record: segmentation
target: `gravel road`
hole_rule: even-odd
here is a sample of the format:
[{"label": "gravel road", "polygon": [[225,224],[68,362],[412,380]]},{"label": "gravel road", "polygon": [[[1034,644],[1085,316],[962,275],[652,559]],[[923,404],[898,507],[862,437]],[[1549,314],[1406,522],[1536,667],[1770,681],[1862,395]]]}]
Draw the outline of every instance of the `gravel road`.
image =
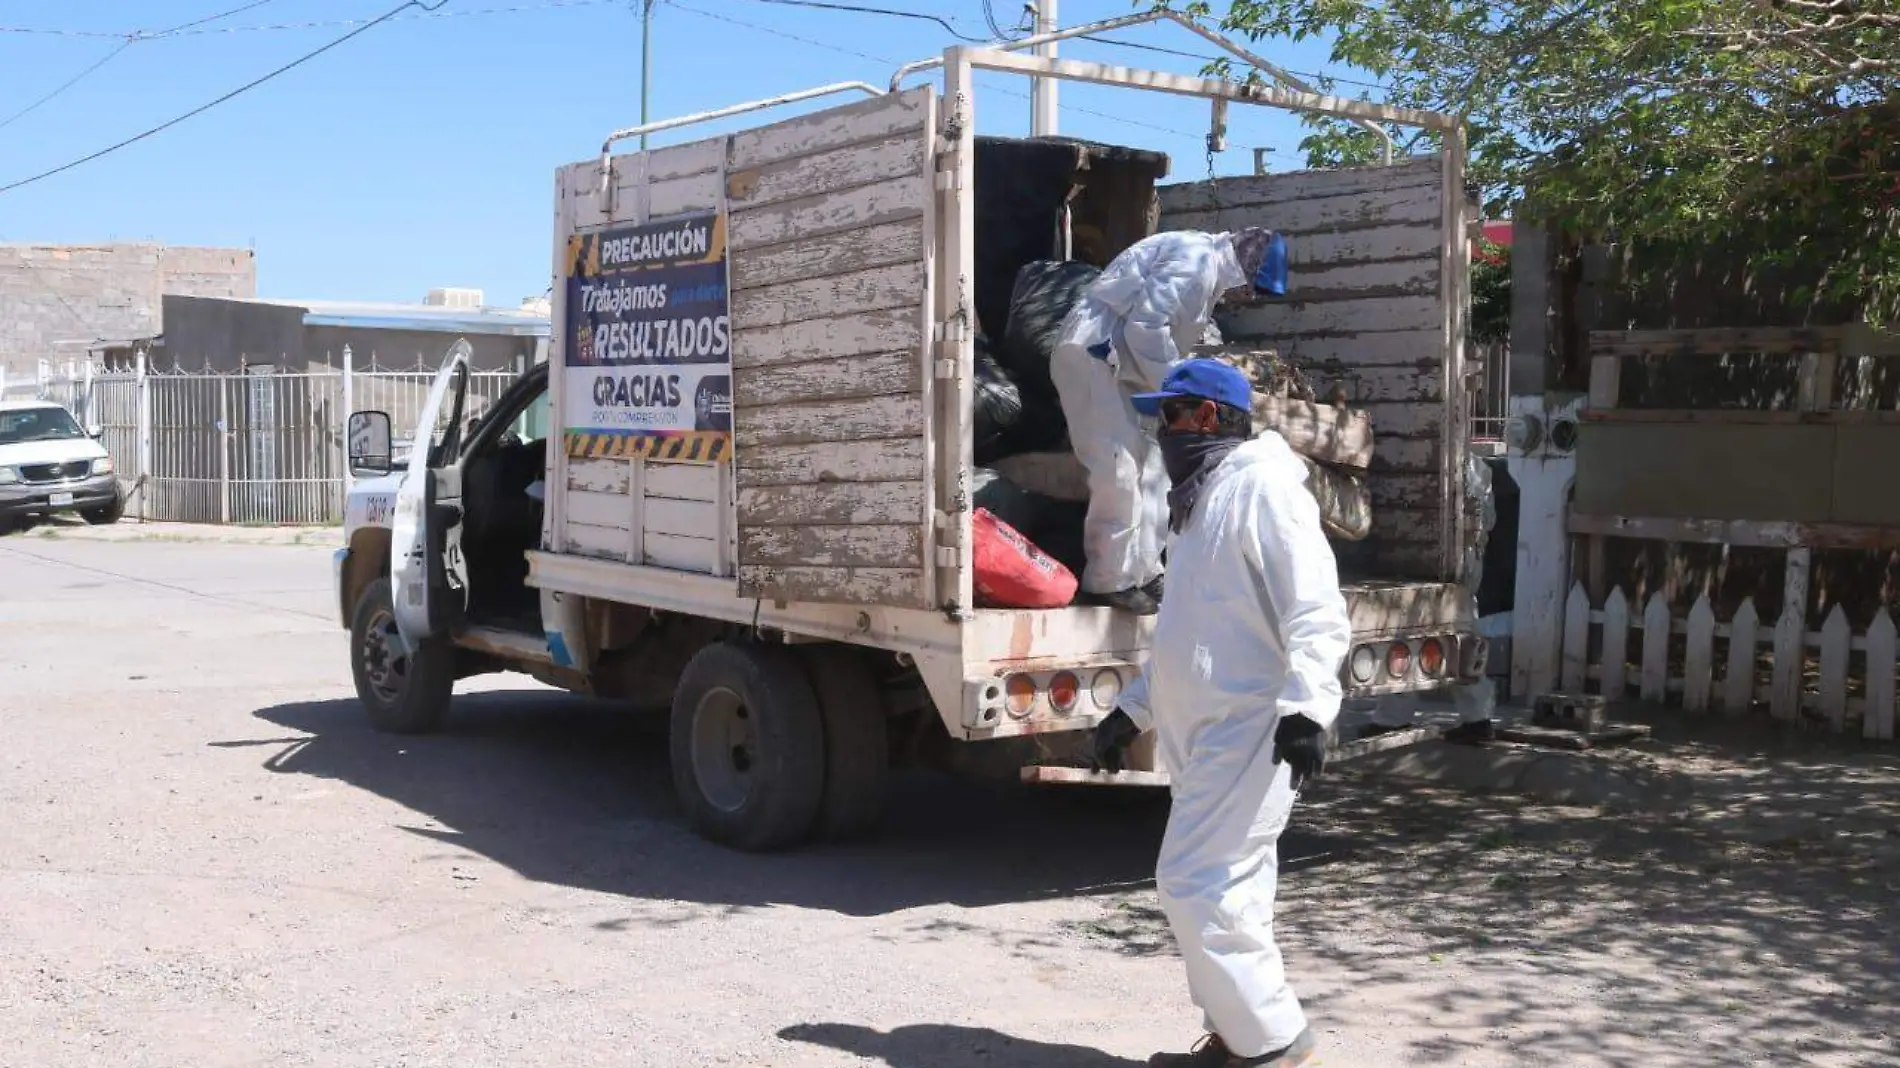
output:
[{"label": "gravel road", "polygon": [[[1191,1042],[1200,1030],[1148,880],[1166,803],[1149,795],[1011,791],[920,775],[902,779],[881,837],[860,845],[761,858],[721,851],[684,831],[673,808],[660,735],[614,710],[504,677],[470,682],[445,735],[403,740],[372,734],[354,702],[322,547],[114,540],[72,536],[0,539],[0,1066],[355,1066],[888,1065],[894,1068],[1116,1068]],[[1900,824],[1900,760],[1878,753],[1844,773],[1830,764],[1756,766],[1711,742],[1684,771],[1724,785],[1693,807],[1653,814],[1558,809],[1340,774],[1315,790],[1285,851],[1283,937],[1331,1066],[1894,1065],[1900,992],[1891,834]],[[1734,806],[1794,791],[1853,819],[1764,836]]]}]

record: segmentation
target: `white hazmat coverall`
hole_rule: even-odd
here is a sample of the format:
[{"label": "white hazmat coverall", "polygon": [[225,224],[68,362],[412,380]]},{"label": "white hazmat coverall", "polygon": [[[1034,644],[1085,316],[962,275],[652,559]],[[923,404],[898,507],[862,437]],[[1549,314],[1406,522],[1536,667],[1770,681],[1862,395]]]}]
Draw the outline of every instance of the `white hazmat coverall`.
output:
[{"label": "white hazmat coverall", "polygon": [[1140,728],[1156,730],[1159,761],[1171,777],[1172,807],[1156,867],[1160,900],[1183,956],[1193,999],[1232,1054],[1251,1058],[1288,1046],[1305,1027],[1304,1015],[1286,977],[1272,927],[1277,874],[1277,841],[1296,799],[1287,763],[1273,763],[1275,729],[1281,717],[1297,713],[1330,728],[1341,706],[1340,667],[1351,645],[1351,629],[1333,553],[1322,529],[1317,504],[1304,485],[1307,469],[1278,434],[1267,433],[1229,453],[1210,476],[1187,522],[1171,543],[1168,596],[1161,604],[1149,662],[1118,704]]},{"label": "white hazmat coverall", "polygon": [[1090,499],[1084,529],[1086,564],[1079,585],[1084,593],[1109,594],[1146,585],[1162,575],[1161,556],[1166,531],[1168,479],[1154,437],[1143,425],[1130,400],[1132,394],[1157,391],[1170,369],[1200,342],[1215,304],[1225,291],[1247,283],[1229,234],[1172,231],[1145,238],[1116,257],[1065,317],[1050,369],[1067,422],[1073,449],[1088,473]]}]

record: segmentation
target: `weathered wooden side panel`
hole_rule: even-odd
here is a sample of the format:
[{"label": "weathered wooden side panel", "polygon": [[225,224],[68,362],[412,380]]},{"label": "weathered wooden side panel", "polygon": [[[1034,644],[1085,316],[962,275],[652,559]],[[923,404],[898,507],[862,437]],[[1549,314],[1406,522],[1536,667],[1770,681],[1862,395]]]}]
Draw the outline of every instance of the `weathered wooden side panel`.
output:
[{"label": "weathered wooden side panel", "polygon": [[919,261],[851,273],[789,282],[765,288],[732,292],[730,309],[732,328],[737,331],[807,320],[907,308],[913,305],[925,281],[925,266]]},{"label": "weathered wooden side panel", "polygon": [[737,554],[741,594],[762,598],[928,608],[935,564],[928,553],[932,492],[928,431],[928,336],[934,196],[935,94],[925,89],[867,101],[732,136],[725,171],[731,253]]},{"label": "weathered wooden side panel", "polygon": [[892,440],[781,446],[768,449],[740,450],[736,461],[744,474],[743,483],[751,487],[859,482],[887,482],[923,480],[925,453],[921,440]]},{"label": "weathered wooden side panel", "polygon": [[1463,268],[1448,233],[1461,205],[1447,205],[1447,162],[1436,155],[1390,166],[1290,173],[1175,185],[1161,189],[1162,228],[1218,231],[1261,225],[1283,233],[1289,246],[1289,289],[1286,297],[1254,301],[1220,312],[1219,325],[1228,344],[1273,348],[1298,366],[1321,402],[1337,399],[1369,413],[1374,442],[1368,484],[1372,495],[1373,533],[1364,541],[1340,548],[1342,561],[1360,573],[1443,579],[1447,554],[1442,551],[1455,507],[1447,493],[1444,439],[1463,388],[1448,333],[1457,278],[1446,273]]},{"label": "weathered wooden side panel", "polygon": [[856,272],[881,267],[920,262],[923,255],[923,226],[921,220],[910,220],[808,239],[759,250],[732,265],[731,282],[733,290],[746,290],[788,282]]}]

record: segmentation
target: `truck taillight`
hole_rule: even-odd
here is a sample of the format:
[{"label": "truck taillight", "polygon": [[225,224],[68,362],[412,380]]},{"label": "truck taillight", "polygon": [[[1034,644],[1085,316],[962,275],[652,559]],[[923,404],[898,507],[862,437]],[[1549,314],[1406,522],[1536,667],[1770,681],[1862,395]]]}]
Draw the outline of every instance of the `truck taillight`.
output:
[{"label": "truck taillight", "polygon": [[1429,677],[1435,677],[1442,673],[1445,666],[1445,658],[1443,646],[1438,638],[1428,638],[1421,644],[1419,655],[1420,670]]},{"label": "truck taillight", "polygon": [[1005,686],[1005,709],[1012,718],[1021,719],[1027,716],[1033,709],[1037,695],[1037,687],[1032,677],[1025,675],[1015,675],[1008,679]]},{"label": "truck taillight", "polygon": [[1361,684],[1371,683],[1377,668],[1377,656],[1371,646],[1363,645],[1354,650],[1350,659],[1350,673],[1355,682]]},{"label": "truck taillight", "polygon": [[1080,684],[1076,675],[1067,671],[1059,672],[1051,679],[1048,690],[1051,703],[1057,712],[1067,714],[1074,710],[1080,695]]},{"label": "truck taillight", "polygon": [[1113,669],[1103,669],[1095,674],[1091,682],[1090,692],[1092,701],[1099,710],[1106,712],[1114,709],[1121,695],[1122,685],[1120,676]]},{"label": "truck taillight", "polygon": [[1394,641],[1388,650],[1386,658],[1386,669],[1389,676],[1395,679],[1402,678],[1407,674],[1411,660],[1411,652],[1409,646],[1401,641]]}]

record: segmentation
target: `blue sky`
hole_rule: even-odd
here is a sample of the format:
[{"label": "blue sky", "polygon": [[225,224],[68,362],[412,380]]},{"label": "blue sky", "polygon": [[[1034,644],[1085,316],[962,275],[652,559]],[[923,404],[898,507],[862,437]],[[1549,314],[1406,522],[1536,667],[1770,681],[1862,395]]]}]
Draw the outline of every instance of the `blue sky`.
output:
[{"label": "blue sky", "polygon": [[[0,240],[78,242],[114,239],[255,247],[261,296],[416,301],[432,286],[479,286],[491,303],[510,305],[546,289],[550,266],[551,178],[556,166],[591,155],[606,131],[635,122],[639,112],[639,18],[629,0],[451,0],[439,18],[407,13],[244,95],[117,154],[0,196]],[[270,0],[186,34],[136,42],[53,99],[11,122],[7,120],[121,45],[107,34],[167,29],[239,7],[247,0],[16,0],[0,8],[0,186],[75,159],[202,104],[349,31],[345,20],[375,18],[397,0]],[[941,53],[951,36],[930,22],[780,7],[755,0],[663,0],[656,8],[652,116],[667,117],[839,80],[886,81],[896,63]],[[1062,133],[1167,151],[1177,176],[1204,176],[1207,108],[1180,98],[1065,83],[1062,90]],[[1296,164],[1300,128],[1292,115],[1236,107],[1220,174],[1246,172],[1254,145],[1273,148],[1277,170]],[[979,128],[985,133],[1027,133],[1029,85],[1019,78],[983,76],[977,98]],[[980,0],[859,0],[865,4],[939,15],[970,36],[987,35]],[[1064,55],[1191,73],[1194,59],[1081,43]],[[1326,69],[1324,43],[1263,42],[1258,51],[1304,73]],[[1212,47],[1174,26],[1123,31],[1127,39],[1204,54]],[[1063,24],[1127,13],[1128,0],[1063,0]],[[748,124],[734,120],[656,137],[662,145]],[[998,17],[1015,20],[1009,0],[995,0]]]}]

